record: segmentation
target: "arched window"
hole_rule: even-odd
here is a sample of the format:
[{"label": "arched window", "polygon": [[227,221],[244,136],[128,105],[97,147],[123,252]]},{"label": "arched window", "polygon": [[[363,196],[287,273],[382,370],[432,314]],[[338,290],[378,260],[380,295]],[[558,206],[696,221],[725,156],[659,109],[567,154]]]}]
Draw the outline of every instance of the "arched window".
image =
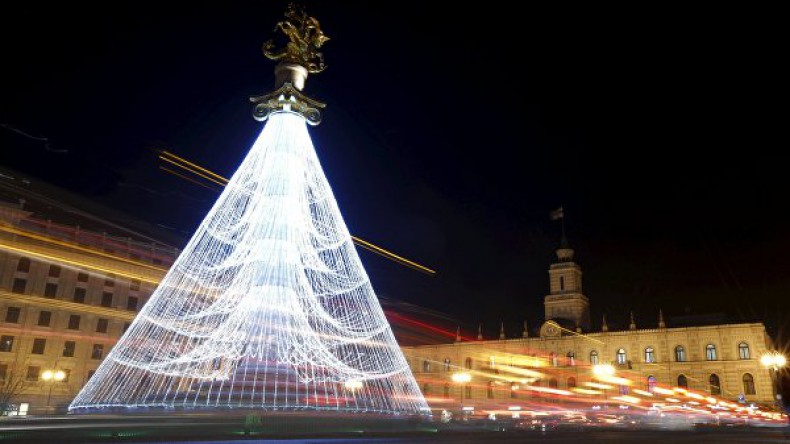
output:
[{"label": "arched window", "polygon": [[431,364],[429,360],[424,360],[423,363],[423,372],[430,372],[431,370]]},{"label": "arched window", "polygon": [[450,366],[451,362],[449,358],[445,358],[444,363],[444,371],[446,372],[450,371]]},{"label": "arched window", "polygon": [[685,350],[683,346],[678,345],[675,349],[675,354],[677,363],[678,362],[685,362],[686,360],[686,355]]},{"label": "arched window", "polygon": [[721,393],[720,380],[717,374],[712,374],[709,376],[710,394],[713,395],[720,395]]},{"label": "arched window", "polygon": [[445,398],[449,398],[450,396],[450,385],[449,383],[445,383],[443,390],[443,393]]},{"label": "arched window", "polygon": [[19,259],[19,260],[17,268],[17,271],[26,273],[29,272],[31,263],[30,259],[23,257]]},{"label": "arched window", "polygon": [[564,291],[565,287],[565,285],[564,276],[560,276],[560,291]]},{"label": "arched window", "polygon": [[717,360],[717,356],[716,349],[715,345],[709,343],[706,347],[706,359],[710,361],[714,361]]},{"label": "arched window", "polygon": [[490,381],[488,382],[487,391],[487,396],[489,399],[493,399],[494,397],[494,381]]},{"label": "arched window", "polygon": [[624,349],[621,348],[617,351],[616,356],[616,360],[617,364],[626,364],[627,360],[626,353]]},{"label": "arched window", "polygon": [[677,382],[677,386],[683,388],[687,389],[688,387],[688,380],[686,376],[682,374],[678,376]]},{"label": "arched window", "polygon": [[515,399],[516,397],[517,399],[517,390],[521,387],[517,384],[513,383],[512,385],[511,383],[510,397]]},{"label": "arched window", "polygon": [[569,351],[566,356],[567,360],[567,365],[570,366],[574,366],[575,364],[575,356],[574,352],[570,351]]},{"label": "arched window", "polygon": [[569,388],[573,388],[577,386],[576,378],[572,377],[569,377],[567,381],[567,387]]},{"label": "arched window", "polygon": [[550,355],[550,361],[552,366],[557,366],[558,364],[557,354],[553,352],[551,352]]},{"label": "arched window", "polygon": [[590,356],[589,360],[591,365],[598,365],[599,363],[599,359],[598,352],[594,350],[590,352]]},{"label": "arched window", "polygon": [[755,387],[754,380],[753,376],[749,373],[745,373],[742,378],[743,382],[744,395],[755,395],[756,393]]},{"label": "arched window", "polygon": [[654,363],[655,361],[655,353],[653,348],[648,346],[645,350],[645,362],[648,363]]},{"label": "arched window", "polygon": [[549,387],[552,388],[556,389],[558,386],[558,380],[555,378],[551,378],[549,381]]},{"label": "arched window", "polygon": [[747,343],[743,342],[741,343],[740,343],[738,347],[739,351],[739,358],[743,360],[751,359],[750,358],[750,351],[749,346]]},{"label": "arched window", "polygon": [[468,369],[472,369],[472,360],[469,356],[465,361],[465,368]]},{"label": "arched window", "polygon": [[656,383],[656,379],[653,375],[649,375],[647,379],[647,391],[651,393],[653,393]]}]

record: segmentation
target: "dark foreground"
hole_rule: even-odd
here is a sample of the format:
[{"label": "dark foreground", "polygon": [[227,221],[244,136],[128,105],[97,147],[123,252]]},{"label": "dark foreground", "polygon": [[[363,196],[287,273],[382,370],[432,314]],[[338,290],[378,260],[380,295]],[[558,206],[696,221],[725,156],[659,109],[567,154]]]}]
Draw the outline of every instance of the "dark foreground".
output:
[{"label": "dark foreground", "polygon": [[610,425],[598,426],[565,425],[531,428],[498,427],[489,423],[447,423],[424,421],[406,418],[393,421],[391,417],[381,420],[364,416],[349,416],[321,419],[296,415],[281,415],[263,418],[258,416],[172,415],[155,416],[133,415],[8,419],[0,419],[0,444],[9,443],[81,443],[174,443],[235,444],[247,442],[292,444],[388,443],[586,443],[629,442],[638,443],[790,443],[790,429],[786,426],[758,427],[728,424],[716,425],[703,425],[687,423]]}]

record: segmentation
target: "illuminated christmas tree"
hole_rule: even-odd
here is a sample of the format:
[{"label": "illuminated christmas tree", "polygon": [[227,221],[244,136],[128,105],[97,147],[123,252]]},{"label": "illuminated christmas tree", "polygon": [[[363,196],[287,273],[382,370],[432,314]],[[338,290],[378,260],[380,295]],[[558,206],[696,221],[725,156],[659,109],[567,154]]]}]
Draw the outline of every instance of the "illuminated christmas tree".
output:
[{"label": "illuminated christmas tree", "polygon": [[282,50],[275,52],[273,42],[264,43],[264,54],[279,62],[275,70],[277,91],[253,98],[256,119],[268,121],[254,145],[199,228],[135,320],[69,408],[73,412],[115,407],[244,408],[271,410],[320,410],[395,413],[425,413],[429,409],[399,348],[361,262],[318,159],[305,124],[317,124],[324,105],[301,94],[307,74],[321,72],[325,66],[319,49],[326,40],[317,20],[290,6],[284,20],[276,25],[290,40]]}]

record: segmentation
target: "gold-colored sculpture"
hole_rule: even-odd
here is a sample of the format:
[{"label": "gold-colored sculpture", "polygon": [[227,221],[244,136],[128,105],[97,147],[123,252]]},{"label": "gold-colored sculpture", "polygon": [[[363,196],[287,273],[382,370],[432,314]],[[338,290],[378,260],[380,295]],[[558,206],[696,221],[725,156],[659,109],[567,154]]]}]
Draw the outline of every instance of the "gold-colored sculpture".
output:
[{"label": "gold-colored sculpture", "polygon": [[290,3],[285,13],[286,20],[278,22],[275,27],[274,31],[280,30],[288,37],[289,41],[283,49],[275,50],[273,39],[263,43],[263,52],[266,57],[272,60],[298,64],[307,69],[309,73],[321,73],[326,67],[322,53],[317,50],[329,39],[322,31],[318,20],[307,15],[303,7]]}]

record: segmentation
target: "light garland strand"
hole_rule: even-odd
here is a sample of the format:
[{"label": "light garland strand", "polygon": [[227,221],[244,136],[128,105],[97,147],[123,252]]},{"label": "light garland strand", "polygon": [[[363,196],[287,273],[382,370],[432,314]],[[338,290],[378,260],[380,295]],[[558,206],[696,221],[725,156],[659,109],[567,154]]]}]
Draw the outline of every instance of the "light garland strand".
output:
[{"label": "light garland strand", "polygon": [[287,111],[272,114],[258,139],[199,228],[130,327],[69,407],[72,412],[116,407],[245,408],[280,410],[323,410],[415,414],[429,413],[428,407],[386,320],[321,167],[302,116]]}]

